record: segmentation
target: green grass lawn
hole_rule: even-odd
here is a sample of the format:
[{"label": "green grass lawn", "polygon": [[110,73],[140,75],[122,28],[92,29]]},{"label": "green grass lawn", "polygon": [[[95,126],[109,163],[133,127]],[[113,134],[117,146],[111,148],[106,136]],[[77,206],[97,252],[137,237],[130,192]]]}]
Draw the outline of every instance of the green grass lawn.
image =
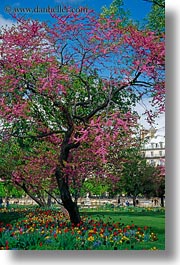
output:
[{"label": "green grass lawn", "polygon": [[[144,247],[146,248],[150,248],[155,246],[160,250],[164,250],[165,248],[165,212],[161,211],[140,211],[142,210],[138,208],[134,209],[133,207],[133,211],[117,210],[110,210],[106,211],[100,210],[101,211],[89,210],[83,210],[80,214],[86,215],[93,219],[97,219],[101,218],[102,219],[106,222],[117,222],[124,223],[124,225],[129,225],[133,224],[139,227],[143,227],[146,226],[151,227],[153,232],[157,234],[158,239],[156,243],[152,242],[149,242],[145,244],[143,243]],[[142,243],[139,244],[140,249],[142,249]]]}]

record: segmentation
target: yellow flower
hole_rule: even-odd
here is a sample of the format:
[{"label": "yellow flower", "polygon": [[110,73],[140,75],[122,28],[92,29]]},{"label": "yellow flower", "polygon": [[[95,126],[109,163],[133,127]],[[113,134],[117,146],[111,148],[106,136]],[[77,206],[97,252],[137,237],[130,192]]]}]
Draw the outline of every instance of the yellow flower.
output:
[{"label": "yellow flower", "polygon": [[151,250],[158,250],[155,246],[150,249]]},{"label": "yellow flower", "polygon": [[94,233],[95,235],[96,231],[92,230],[88,230],[90,231],[88,232],[93,234]]},{"label": "yellow flower", "polygon": [[89,236],[87,240],[90,241],[94,241],[94,237],[92,236],[90,236],[90,238]]},{"label": "yellow flower", "polygon": [[124,240],[129,240],[129,238],[125,236],[124,237],[123,235],[122,240],[126,241]]}]

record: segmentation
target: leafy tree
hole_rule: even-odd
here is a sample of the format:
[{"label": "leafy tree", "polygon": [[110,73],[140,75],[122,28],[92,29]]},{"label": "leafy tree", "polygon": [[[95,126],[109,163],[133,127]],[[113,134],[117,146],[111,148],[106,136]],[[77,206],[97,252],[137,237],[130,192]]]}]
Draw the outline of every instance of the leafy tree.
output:
[{"label": "leafy tree", "polygon": [[153,175],[154,185],[154,192],[155,196],[159,197],[161,200],[161,206],[164,207],[164,203],[165,189],[165,167],[163,166],[157,166],[156,170]]},{"label": "leafy tree", "polygon": [[[49,151],[42,148],[43,152],[38,156],[34,148],[39,141],[46,146],[53,144],[58,149],[58,156],[57,160],[52,157],[51,177],[55,177],[64,207],[68,210],[71,220],[75,225],[81,221],[76,201],[71,197],[70,188],[73,183],[81,183],[81,176],[77,176],[78,169],[83,169],[82,165],[85,161],[85,155],[82,157],[83,149],[87,157],[87,164],[93,162],[93,170],[97,163],[105,165],[111,145],[120,135],[125,134],[133,127],[133,114],[131,110],[131,103],[134,104],[145,95],[151,97],[158,113],[164,111],[164,43],[163,38],[156,35],[151,31],[145,30],[140,31],[134,26],[121,24],[121,20],[110,17],[99,17],[91,10],[86,14],[69,13],[60,17],[53,15],[55,22],[51,27],[46,24],[31,20],[17,19],[19,24],[10,28],[5,28],[1,31],[0,40],[0,95],[0,118],[2,122],[2,142],[17,137],[23,147],[28,140],[30,149],[32,141],[32,151],[28,160],[30,165],[40,167],[38,159],[42,160],[42,168],[47,166],[44,160]],[[14,181],[21,183],[19,170],[14,176]],[[151,111],[148,115],[150,120],[155,116]],[[24,179],[29,178],[24,173]]]},{"label": "leafy tree", "polygon": [[[44,207],[47,203],[46,199],[47,195],[52,193],[56,186],[56,185],[52,183],[53,179],[51,172],[53,167],[53,161],[52,161],[54,149],[52,153],[49,143],[49,149],[46,143],[37,143],[33,146],[31,141],[31,148],[29,145],[28,140],[24,141],[22,146],[22,139],[20,138],[17,142],[15,138],[8,141],[4,141],[0,142],[0,147],[1,151],[0,158],[0,177],[4,184],[4,187],[7,187],[6,190],[9,195],[12,195],[12,192],[16,190],[16,188],[21,189],[33,199],[37,204]],[[51,159],[47,160],[49,156]],[[16,187],[12,188],[14,184]]]},{"label": "leafy tree", "polygon": [[151,30],[158,34],[161,34],[165,32],[165,0],[144,0],[152,3],[152,7],[147,19],[147,27]]},{"label": "leafy tree", "polygon": [[130,13],[127,9],[127,12],[124,7],[124,1],[122,0],[113,0],[109,7],[105,6],[102,7],[102,11],[101,16],[106,17],[111,17],[120,18],[121,20],[121,26],[127,26],[129,23],[129,25],[133,23],[132,19],[130,17]]},{"label": "leafy tree", "polygon": [[142,195],[150,196],[153,194],[154,190],[154,182],[153,177],[155,172],[155,168],[148,164],[146,159],[142,157],[141,151],[139,148],[135,147],[131,147],[130,149],[123,149],[119,155],[119,158],[121,158],[121,173],[119,176],[119,181],[116,187],[117,192],[121,191],[125,193],[129,196],[133,196],[133,204],[135,207],[136,203],[136,199],[138,195]]},{"label": "leafy tree", "polygon": [[18,198],[25,194],[21,189],[19,189],[16,187],[11,183],[3,181],[1,181],[0,184],[0,197],[13,197]]},{"label": "leafy tree", "polygon": [[105,179],[103,182],[101,179],[94,178],[90,178],[92,179],[88,179],[84,182],[83,189],[84,193],[90,193],[90,195],[98,195],[100,196],[104,194],[108,191],[109,187],[110,186],[106,183]]},{"label": "leafy tree", "polygon": [[150,4],[151,6],[151,10],[147,17],[144,21],[144,23],[137,21],[133,20],[130,15],[130,11],[129,10],[125,11],[124,5],[124,1],[122,0],[113,0],[108,9],[105,5],[102,9],[102,16],[114,16],[122,19],[124,25],[135,25],[141,29],[145,27],[146,27],[150,30],[151,30],[157,34],[161,34],[165,32],[165,0],[138,0],[140,1],[144,1]]}]

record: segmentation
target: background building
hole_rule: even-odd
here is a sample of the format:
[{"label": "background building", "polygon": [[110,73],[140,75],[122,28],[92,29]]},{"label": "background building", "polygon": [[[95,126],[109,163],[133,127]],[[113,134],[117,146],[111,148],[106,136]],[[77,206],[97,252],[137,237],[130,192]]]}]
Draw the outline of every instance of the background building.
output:
[{"label": "background building", "polygon": [[148,130],[143,129],[141,132],[141,140],[144,142],[142,148],[142,152],[143,156],[147,159],[148,163],[155,166],[160,165],[162,166],[165,165],[165,136],[162,132],[162,129],[156,129],[152,127]]}]

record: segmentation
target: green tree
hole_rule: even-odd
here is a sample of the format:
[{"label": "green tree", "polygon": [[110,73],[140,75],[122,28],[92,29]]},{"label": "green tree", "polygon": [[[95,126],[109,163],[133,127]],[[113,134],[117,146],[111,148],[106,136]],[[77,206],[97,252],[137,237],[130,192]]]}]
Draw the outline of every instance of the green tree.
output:
[{"label": "green tree", "polygon": [[152,3],[152,7],[150,12],[146,20],[147,26],[147,28],[157,33],[157,34],[161,34],[165,32],[165,0],[144,0]]},{"label": "green tree", "polygon": [[155,171],[153,175],[154,189],[154,195],[160,198],[161,202],[161,207],[164,207],[165,188],[165,167],[163,166],[157,166]]},{"label": "green tree", "polygon": [[84,193],[90,193],[90,195],[96,195],[101,196],[105,194],[109,189],[109,186],[106,182],[101,179],[93,178],[89,179],[88,179],[84,182],[83,189]]},{"label": "green tree", "polygon": [[138,195],[141,195],[150,196],[153,194],[154,190],[153,176],[155,171],[155,168],[148,164],[146,159],[142,157],[142,155],[140,149],[136,148],[132,148],[127,150],[123,150],[120,155],[122,160],[123,160],[121,173],[120,178],[118,185],[119,190],[125,192],[128,196],[132,196],[133,198],[133,204],[135,207],[136,203],[136,199]]},{"label": "green tree", "polygon": [[[43,162],[42,153],[47,152],[44,158],[47,161],[48,155],[53,159],[53,153],[55,150],[51,150],[52,146],[44,142],[38,141],[40,142],[34,141],[30,138],[23,139],[21,138],[12,138],[7,141],[0,141],[0,178],[2,181],[5,194],[6,192],[6,196],[20,196],[25,193],[32,199],[40,206],[45,206],[51,201],[46,199],[49,196],[54,197],[53,192],[57,186],[50,183],[53,178],[50,173],[50,169],[54,166],[51,163],[49,166],[49,160],[45,163]],[[17,172],[19,172],[18,176],[16,176]],[[47,176],[49,173],[49,179]]]},{"label": "green tree", "polygon": [[1,181],[0,184],[0,197],[13,197],[18,198],[23,197],[21,196],[25,194],[22,189],[19,188],[19,189],[12,184],[11,182],[5,181]]}]

